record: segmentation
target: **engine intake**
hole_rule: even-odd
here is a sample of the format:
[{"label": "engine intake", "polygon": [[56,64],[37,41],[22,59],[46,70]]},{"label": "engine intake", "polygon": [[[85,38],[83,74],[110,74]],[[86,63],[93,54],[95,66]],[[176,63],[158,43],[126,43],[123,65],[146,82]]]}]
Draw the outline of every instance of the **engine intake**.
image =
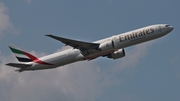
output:
[{"label": "engine intake", "polygon": [[109,58],[116,59],[121,58],[125,56],[125,52],[124,49],[120,49],[116,51],[115,52],[108,55],[106,56]]},{"label": "engine intake", "polygon": [[114,42],[111,40],[105,42],[100,44],[99,49],[105,51],[114,49]]}]

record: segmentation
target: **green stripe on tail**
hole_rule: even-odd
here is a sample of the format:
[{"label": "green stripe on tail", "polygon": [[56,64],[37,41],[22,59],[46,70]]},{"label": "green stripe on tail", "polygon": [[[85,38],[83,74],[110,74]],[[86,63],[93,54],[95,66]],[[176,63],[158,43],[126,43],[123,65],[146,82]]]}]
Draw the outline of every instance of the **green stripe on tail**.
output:
[{"label": "green stripe on tail", "polygon": [[24,53],[26,53],[26,52],[14,45],[10,45],[9,47],[16,57],[20,62],[29,62],[34,61]]},{"label": "green stripe on tail", "polygon": [[13,53],[22,54],[24,55],[23,51],[18,50],[11,47],[9,47]]}]

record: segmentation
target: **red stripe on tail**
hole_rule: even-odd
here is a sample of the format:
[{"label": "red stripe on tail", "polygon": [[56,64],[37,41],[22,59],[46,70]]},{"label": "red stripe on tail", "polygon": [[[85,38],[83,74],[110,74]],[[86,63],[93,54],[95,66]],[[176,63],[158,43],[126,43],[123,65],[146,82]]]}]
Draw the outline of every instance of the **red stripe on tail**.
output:
[{"label": "red stripe on tail", "polygon": [[23,51],[23,53],[27,56],[32,60],[33,60],[33,62],[40,64],[49,65],[53,65],[46,62],[40,60],[36,57],[28,53]]}]

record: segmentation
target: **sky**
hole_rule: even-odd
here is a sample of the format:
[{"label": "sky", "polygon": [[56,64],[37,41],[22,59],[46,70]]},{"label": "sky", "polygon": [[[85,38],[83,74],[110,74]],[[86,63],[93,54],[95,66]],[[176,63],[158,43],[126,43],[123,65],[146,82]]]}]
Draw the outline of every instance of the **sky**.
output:
[{"label": "sky", "polygon": [[[180,101],[180,54],[179,37],[180,39],[179,22],[180,15],[179,11],[180,7],[180,0],[166,0],[162,1],[152,0],[133,0],[135,1],[124,0],[52,0],[0,0],[0,101],[111,101]],[[133,46],[125,48],[126,57],[115,60],[101,57],[91,61],[78,62],[50,70],[34,71],[30,71],[19,73],[14,71],[12,67],[5,66],[6,63],[13,62],[18,62],[7,46],[11,44],[14,44],[38,57],[44,56],[66,48],[63,43],[54,40],[45,36],[47,34],[51,34],[72,39],[76,39],[84,41],[91,42],[118,34],[154,24],[169,24],[174,26],[174,30],[170,33],[158,39]]]}]

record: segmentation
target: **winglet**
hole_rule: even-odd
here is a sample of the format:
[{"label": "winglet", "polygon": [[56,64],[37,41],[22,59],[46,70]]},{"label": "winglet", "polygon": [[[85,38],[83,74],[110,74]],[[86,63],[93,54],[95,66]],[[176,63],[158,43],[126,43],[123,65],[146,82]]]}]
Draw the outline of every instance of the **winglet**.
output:
[{"label": "winglet", "polygon": [[53,35],[50,34],[48,34],[44,36],[48,36],[51,37]]}]

